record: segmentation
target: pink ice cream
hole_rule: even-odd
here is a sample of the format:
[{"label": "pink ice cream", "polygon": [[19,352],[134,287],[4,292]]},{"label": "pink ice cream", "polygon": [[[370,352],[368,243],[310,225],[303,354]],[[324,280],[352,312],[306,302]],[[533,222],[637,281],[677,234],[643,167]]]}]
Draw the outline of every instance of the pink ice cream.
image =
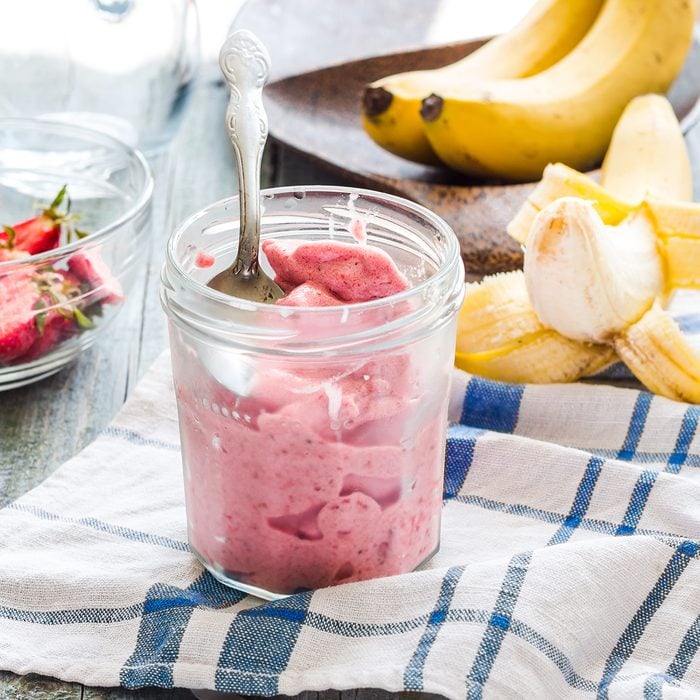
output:
[{"label": "pink ice cream", "polygon": [[[419,379],[419,366],[405,348],[371,357],[331,358],[323,366],[273,358],[257,368],[246,393],[238,395],[218,383],[179,343],[172,344],[181,426],[190,544],[215,573],[277,594],[411,571],[437,549],[441,503],[446,395],[441,392],[428,396]],[[262,248],[287,296],[277,303],[292,305],[339,305],[381,298],[407,289],[410,285],[385,252],[367,245],[267,241]]]}]

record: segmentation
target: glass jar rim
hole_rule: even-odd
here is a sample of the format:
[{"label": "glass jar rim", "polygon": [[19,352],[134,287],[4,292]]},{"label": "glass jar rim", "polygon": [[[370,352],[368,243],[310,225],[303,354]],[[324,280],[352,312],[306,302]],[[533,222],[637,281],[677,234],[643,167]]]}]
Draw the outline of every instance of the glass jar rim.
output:
[{"label": "glass jar rim", "polygon": [[[386,201],[403,208],[423,218],[446,236],[447,248],[444,261],[433,275],[403,291],[387,297],[349,304],[353,311],[361,312],[400,302],[424,293],[426,289],[439,283],[453,275],[458,266],[462,264],[459,242],[451,226],[440,217],[421,205],[401,197],[363,188],[323,185],[297,185],[262,189],[260,195],[293,194],[299,192],[328,194],[353,195]],[[256,311],[269,310],[272,305],[265,303],[246,300],[231,296],[211,288],[193,279],[178,262],[175,252],[175,246],[180,235],[211,211],[236,203],[234,210],[238,210],[238,194],[217,201],[190,216],[179,225],[171,235],[166,246],[166,265],[175,271],[178,279],[186,284],[191,289],[214,303],[243,311]],[[294,307],[294,312],[310,318],[315,314],[328,313],[333,307],[313,306],[311,307]],[[235,223],[239,220],[235,214],[230,220]],[[282,310],[290,308],[282,306]]]},{"label": "glass jar rim", "polygon": [[[126,155],[130,164],[135,163],[143,178],[143,185],[139,197],[121,216],[92,233],[85,239],[80,239],[56,249],[22,258],[22,263],[39,263],[59,255],[68,254],[86,247],[93,247],[109,235],[137,217],[151,204],[154,188],[154,180],[151,168],[144,155],[138,150],[110,135],[91,128],[40,118],[4,118],[0,119],[0,132],[6,129],[17,129],[26,131],[35,130],[44,133],[49,130],[55,133],[82,139],[107,146]],[[0,269],[16,267],[17,261],[0,262]]]}]

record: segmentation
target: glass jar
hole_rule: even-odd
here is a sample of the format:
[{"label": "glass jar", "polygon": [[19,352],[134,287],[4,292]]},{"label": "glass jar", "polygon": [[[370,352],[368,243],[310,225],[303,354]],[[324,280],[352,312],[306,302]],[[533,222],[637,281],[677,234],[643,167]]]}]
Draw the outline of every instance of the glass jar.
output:
[{"label": "glass jar", "polygon": [[189,540],[193,551],[217,580],[268,599],[335,584],[409,572],[438,551],[449,382],[455,344],[456,316],[464,294],[464,275],[457,239],[444,221],[419,205],[385,194],[349,188],[299,187],[263,190],[262,239],[354,242],[358,224],[367,232],[367,243],[387,252],[412,285],[408,290],[380,300],[326,307],[297,307],[260,304],[227,296],[206,287],[206,282],[233,261],[238,231],[238,198],[220,201],[185,221],[170,238],[162,279],[162,302],[169,319],[173,371],[181,434]]},{"label": "glass jar", "polygon": [[154,155],[166,146],[176,131],[188,102],[199,60],[199,29],[195,0],[62,0],[58,2],[43,0],[0,3],[0,24],[4,32],[0,45],[0,117],[39,117],[75,124],[105,132],[132,146],[137,146],[148,155]]}]

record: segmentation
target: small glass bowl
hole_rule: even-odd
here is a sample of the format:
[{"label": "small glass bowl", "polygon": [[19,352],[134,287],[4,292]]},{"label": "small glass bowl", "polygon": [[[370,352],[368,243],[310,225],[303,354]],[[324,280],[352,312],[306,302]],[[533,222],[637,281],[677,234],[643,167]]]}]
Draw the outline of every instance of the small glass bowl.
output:
[{"label": "small glass bowl", "polygon": [[153,184],[150,168],[140,153],[109,136],[83,128],[41,120],[0,119],[0,225],[14,226],[31,218],[50,204],[65,184],[70,199],[75,228],[90,235],[45,252],[0,262],[0,390],[11,389],[46,377],[56,372],[93,343],[99,334],[116,316],[133,286],[148,230]]}]

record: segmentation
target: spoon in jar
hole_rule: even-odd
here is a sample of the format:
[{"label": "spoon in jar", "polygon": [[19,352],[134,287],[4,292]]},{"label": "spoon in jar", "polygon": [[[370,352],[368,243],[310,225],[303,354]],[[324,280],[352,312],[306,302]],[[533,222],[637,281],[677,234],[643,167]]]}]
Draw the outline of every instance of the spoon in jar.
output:
[{"label": "spoon in jar", "polygon": [[252,301],[271,303],[284,296],[284,291],[258,266],[261,212],[260,191],[261,158],[268,131],[268,123],[262,100],[262,90],[268,79],[270,70],[270,59],[267,50],[255,35],[246,30],[238,30],[227,38],[220,52],[219,61],[221,69],[231,92],[226,114],[226,128],[234,149],[238,173],[240,220],[238,249],[236,259],[230,267],[214,276],[208,283],[209,287],[226,294]]}]

